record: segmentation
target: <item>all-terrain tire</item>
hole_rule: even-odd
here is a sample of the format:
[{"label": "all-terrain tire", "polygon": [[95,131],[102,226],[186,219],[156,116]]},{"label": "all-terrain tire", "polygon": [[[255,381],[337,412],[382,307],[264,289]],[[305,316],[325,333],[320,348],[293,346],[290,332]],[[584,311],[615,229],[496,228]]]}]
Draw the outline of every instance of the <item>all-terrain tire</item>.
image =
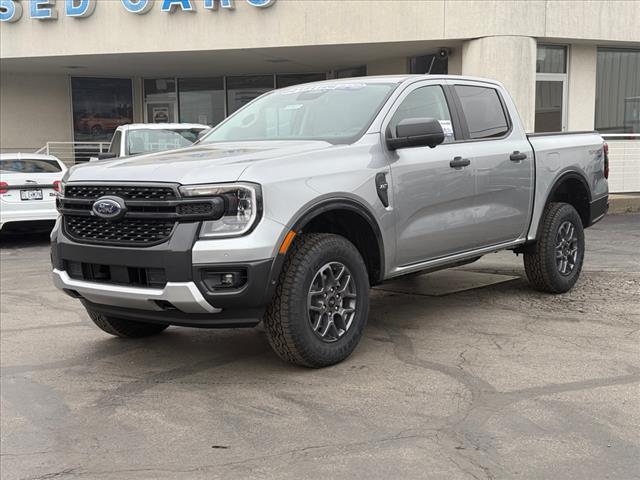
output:
[{"label": "all-terrain tire", "polygon": [[[267,309],[264,319],[265,328],[270,345],[280,358],[293,364],[314,368],[326,367],[340,362],[348,357],[355,349],[361,337],[367,321],[369,306],[369,281],[367,269],[359,252],[353,244],[343,237],[331,234],[314,233],[299,236],[288,252],[276,289],[274,297]],[[319,332],[314,331],[308,304],[312,282],[317,281],[319,273],[329,265],[336,265],[336,262],[346,267],[350,273],[355,286],[355,311],[350,324],[342,336],[328,343],[319,336]]]},{"label": "all-terrain tire", "polygon": [[111,317],[91,310],[87,310],[90,318],[101,330],[112,335],[123,338],[141,338],[155,335],[160,333],[166,329],[168,325],[141,322]]},{"label": "all-terrain tire", "polygon": [[[576,283],[582,269],[585,251],[585,241],[582,220],[574,207],[566,203],[550,203],[544,211],[537,240],[524,255],[524,263],[526,275],[532,287],[539,291],[557,294],[569,291]],[[577,254],[573,266],[569,272],[561,272],[561,268],[558,264],[558,256],[562,257],[563,253],[559,247],[565,229],[560,229],[568,223],[575,228],[575,244],[577,248]]]}]

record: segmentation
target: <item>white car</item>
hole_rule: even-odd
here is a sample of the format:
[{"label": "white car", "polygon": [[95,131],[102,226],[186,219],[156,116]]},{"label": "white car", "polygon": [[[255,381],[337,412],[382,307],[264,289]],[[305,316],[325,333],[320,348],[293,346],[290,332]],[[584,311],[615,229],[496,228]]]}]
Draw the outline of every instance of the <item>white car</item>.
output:
[{"label": "white car", "polygon": [[189,146],[199,139],[203,132],[209,131],[210,127],[202,124],[176,123],[160,123],[156,124],[131,124],[119,126],[114,133],[108,151],[99,155],[97,159],[107,159],[176,149]]},{"label": "white car", "polygon": [[60,160],[53,156],[27,153],[13,153],[9,154],[0,154],[0,231],[10,224],[29,222],[56,221],[58,215],[56,208],[56,199],[61,180],[67,168]]}]

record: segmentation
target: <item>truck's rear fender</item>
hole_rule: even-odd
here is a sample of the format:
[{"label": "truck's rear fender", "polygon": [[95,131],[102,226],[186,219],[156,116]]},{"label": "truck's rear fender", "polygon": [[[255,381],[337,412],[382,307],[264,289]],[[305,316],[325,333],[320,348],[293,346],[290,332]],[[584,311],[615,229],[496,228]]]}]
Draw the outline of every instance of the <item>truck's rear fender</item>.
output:
[{"label": "truck's rear fender", "polygon": [[557,134],[529,135],[529,139],[534,149],[536,162],[536,179],[535,197],[531,223],[527,236],[529,242],[535,241],[544,211],[550,202],[565,202],[571,204],[578,212],[586,229],[606,213],[608,189],[604,173],[604,155],[602,138],[595,132]]}]

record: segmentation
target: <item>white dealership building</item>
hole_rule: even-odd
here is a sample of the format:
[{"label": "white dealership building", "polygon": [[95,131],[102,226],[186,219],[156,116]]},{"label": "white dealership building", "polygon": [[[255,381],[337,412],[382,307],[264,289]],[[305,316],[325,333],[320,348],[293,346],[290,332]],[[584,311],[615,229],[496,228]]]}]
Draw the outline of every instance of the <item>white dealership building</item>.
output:
[{"label": "white dealership building", "polygon": [[502,81],[512,94],[528,131],[597,130],[608,137],[612,151],[612,191],[640,191],[640,1],[473,0],[0,0],[0,148],[2,152],[46,149],[67,159],[77,157],[83,146],[107,142],[115,127],[122,123],[168,121],[215,124],[258,95],[277,87],[328,78],[405,73],[445,73],[490,77]]}]

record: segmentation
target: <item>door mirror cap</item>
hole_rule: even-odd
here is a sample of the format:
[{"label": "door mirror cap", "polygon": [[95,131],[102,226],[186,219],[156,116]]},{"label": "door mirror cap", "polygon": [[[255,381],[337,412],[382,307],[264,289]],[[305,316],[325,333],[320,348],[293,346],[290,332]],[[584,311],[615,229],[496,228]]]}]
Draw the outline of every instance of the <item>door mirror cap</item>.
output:
[{"label": "door mirror cap", "polygon": [[102,160],[116,158],[117,156],[117,154],[112,152],[102,152],[104,153],[99,153],[97,157],[98,160]]},{"label": "door mirror cap", "polygon": [[391,132],[387,132],[386,140],[387,146],[390,150],[395,150],[405,148],[426,146],[433,148],[444,142],[445,136],[441,125],[438,120],[431,118],[408,118],[400,121],[396,127],[396,137],[391,136]]}]

